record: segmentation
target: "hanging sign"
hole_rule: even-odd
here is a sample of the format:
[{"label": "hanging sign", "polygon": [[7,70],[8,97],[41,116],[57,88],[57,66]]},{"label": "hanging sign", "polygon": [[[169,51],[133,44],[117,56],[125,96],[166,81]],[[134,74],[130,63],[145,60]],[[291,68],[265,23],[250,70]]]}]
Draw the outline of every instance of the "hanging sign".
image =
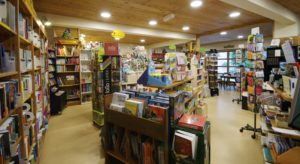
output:
[{"label": "hanging sign", "polygon": [[176,50],[176,45],[175,44],[171,44],[170,46],[169,44],[169,49],[172,50]]},{"label": "hanging sign", "polygon": [[121,39],[125,37],[125,33],[123,31],[119,30],[114,30],[111,35],[113,35],[111,36],[117,40]]}]

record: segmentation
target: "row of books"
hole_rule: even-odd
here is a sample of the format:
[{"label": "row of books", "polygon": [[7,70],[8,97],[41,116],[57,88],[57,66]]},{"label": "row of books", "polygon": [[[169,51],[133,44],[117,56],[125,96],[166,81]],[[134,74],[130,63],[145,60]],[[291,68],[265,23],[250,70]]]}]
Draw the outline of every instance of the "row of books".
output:
[{"label": "row of books", "polygon": [[29,50],[24,49],[20,49],[19,51],[20,57],[20,65],[22,72],[24,72],[28,70],[31,70],[32,68],[32,52]]},{"label": "row of books", "polygon": [[70,85],[79,84],[79,80],[77,76],[73,75],[68,75],[64,77],[58,77],[57,80],[58,85]]},{"label": "row of books", "polygon": [[92,68],[91,70],[91,65],[81,65],[81,72],[91,72]]},{"label": "row of books", "polygon": [[87,83],[92,83],[92,75],[90,74],[82,74],[81,77],[81,83],[84,83],[82,84]]},{"label": "row of books", "polygon": [[79,58],[69,58],[65,59],[58,59],[56,60],[56,64],[79,64]]},{"label": "row of books", "polygon": [[21,84],[21,92],[24,93],[32,93],[32,76],[30,75],[23,75],[21,79],[22,79]]},{"label": "row of books", "polygon": [[18,143],[17,148],[18,149],[14,150],[15,144],[17,144],[17,140],[18,140],[20,136],[19,127],[19,118],[17,114],[9,117],[0,127],[0,163],[5,163],[6,160],[10,160],[11,159],[16,162],[17,161],[21,158],[20,147]]},{"label": "row of books", "polygon": [[76,46],[61,46],[63,47],[58,47],[57,52],[57,56],[79,56],[80,52],[79,48]]},{"label": "row of books", "polygon": [[80,90],[78,89],[74,89],[70,90],[66,90],[67,95],[67,99],[75,99],[80,97]]},{"label": "row of books", "polygon": [[82,88],[82,92],[92,92],[92,84],[83,84],[80,86],[82,86],[81,90]]},{"label": "row of books", "polygon": [[[140,118],[145,118],[156,121],[162,123],[165,121],[165,115],[168,109],[169,99],[168,97],[164,97],[156,99],[152,98],[152,99],[145,97],[134,97],[126,92],[116,92],[114,93],[113,94],[113,98],[111,106],[110,104],[110,109],[115,110],[126,113],[136,116]],[[129,97],[132,96],[132,98]],[[131,93],[134,94],[136,93]]]},{"label": "row of books", "polygon": [[41,77],[40,73],[35,73],[34,76],[34,80],[35,84],[34,82],[35,86],[35,89],[39,89],[39,88],[41,85]]},{"label": "row of books", "polygon": [[16,21],[15,23],[16,17],[16,6],[14,6],[11,2],[6,0],[7,1],[2,1],[0,7],[0,21],[4,22],[6,24],[14,31],[16,31]]},{"label": "row of books", "polygon": [[[125,157],[129,156],[135,161],[138,163],[143,163],[148,164],[152,163],[163,164],[165,163],[165,157],[164,146],[161,142],[157,141],[153,141],[152,138],[150,138],[146,136],[142,136],[138,135],[135,133],[129,133],[129,135],[125,135],[125,130],[122,128],[114,127],[110,127],[108,131],[108,140],[107,145],[108,149],[109,149],[118,154],[120,154]],[[129,148],[129,152],[128,150],[127,148]]]},{"label": "row of books", "polygon": [[57,73],[58,72],[63,72],[72,71],[79,72],[79,68],[80,68],[77,64],[74,69],[74,67],[60,66],[56,66]]},{"label": "row of books", "polygon": [[0,117],[1,119],[9,115],[17,106],[18,100],[20,99],[18,87],[19,85],[19,81],[17,80],[9,80],[11,81],[1,82],[0,85],[0,93],[1,97],[0,102],[1,103],[0,108]]},{"label": "row of books", "polygon": [[16,59],[15,54],[14,52],[10,50],[6,50],[4,45],[0,43],[0,71],[3,72],[11,72],[16,71]]}]

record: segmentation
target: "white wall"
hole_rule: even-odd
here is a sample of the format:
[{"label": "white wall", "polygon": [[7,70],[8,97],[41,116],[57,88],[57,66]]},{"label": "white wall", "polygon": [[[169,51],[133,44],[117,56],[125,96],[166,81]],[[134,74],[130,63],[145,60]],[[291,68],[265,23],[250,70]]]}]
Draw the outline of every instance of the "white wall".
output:
[{"label": "white wall", "polygon": [[283,38],[288,37],[299,36],[300,34],[300,17],[299,19],[296,23],[285,25],[287,24],[283,24],[275,21],[274,24],[274,30],[273,34],[274,38]]},{"label": "white wall", "polygon": [[[247,40],[238,40],[234,41],[230,41],[226,42],[216,43],[204,45],[199,44],[201,48],[205,48],[206,50],[215,49],[219,50],[223,50],[225,49],[224,46],[230,45],[234,45],[234,48],[228,48],[231,49],[235,49],[240,47],[237,47],[241,44],[244,44],[246,48],[247,46]],[[264,38],[264,44],[265,46],[269,46],[271,42],[272,38],[273,37],[268,37]]]}]

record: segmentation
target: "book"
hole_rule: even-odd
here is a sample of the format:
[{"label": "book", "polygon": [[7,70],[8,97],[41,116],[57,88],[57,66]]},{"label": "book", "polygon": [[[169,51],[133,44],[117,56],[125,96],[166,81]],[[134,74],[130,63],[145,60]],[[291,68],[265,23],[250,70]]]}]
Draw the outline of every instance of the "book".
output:
[{"label": "book", "polygon": [[194,134],[180,130],[176,130],[174,136],[173,142],[173,146],[172,146],[175,153],[180,155],[189,156],[193,158],[194,159],[196,159],[197,146],[198,142],[198,137]]},{"label": "book", "polygon": [[166,111],[167,113],[168,108],[163,107],[154,105],[148,105],[148,117],[152,120],[160,123],[164,123],[165,119]]},{"label": "book", "polygon": [[179,125],[179,126],[195,129],[199,130],[203,130],[203,128],[206,122],[206,120],[205,116],[196,115],[184,114],[181,118],[178,123]]},{"label": "book", "polygon": [[1,132],[0,133],[0,153],[1,151],[0,156],[0,163],[3,163],[4,164],[6,160],[8,160],[10,158],[11,154],[9,138],[9,134],[8,131],[3,131]]},{"label": "book", "polygon": [[125,109],[126,113],[136,116],[140,118],[142,118],[143,117],[144,103],[140,101],[132,99],[129,99],[125,101]]},{"label": "book", "polygon": [[129,100],[129,95],[127,94],[122,93],[118,92],[117,92],[113,93],[112,105],[113,104],[119,105],[122,106],[126,107],[125,106],[125,102],[128,98]]},{"label": "book", "polygon": [[7,16],[7,0],[2,0],[2,2],[0,4],[0,21],[4,21],[5,18],[6,20]]},{"label": "book", "polygon": [[0,119],[2,119],[8,115],[7,103],[6,98],[6,91],[5,86],[4,84],[0,84]]},{"label": "book", "polygon": [[14,31],[16,31],[15,22],[16,18],[16,14],[15,10],[16,10],[15,6],[9,1],[7,1],[7,15],[6,24]]}]

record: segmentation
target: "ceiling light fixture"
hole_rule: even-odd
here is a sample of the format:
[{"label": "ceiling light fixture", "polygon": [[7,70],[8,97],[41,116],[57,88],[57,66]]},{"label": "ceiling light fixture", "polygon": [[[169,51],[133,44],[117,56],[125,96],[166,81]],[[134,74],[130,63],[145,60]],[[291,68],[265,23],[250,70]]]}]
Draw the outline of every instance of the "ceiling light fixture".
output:
[{"label": "ceiling light fixture", "polygon": [[190,5],[192,8],[196,8],[202,6],[203,2],[200,0],[195,0],[191,1]]},{"label": "ceiling light fixture", "polygon": [[237,38],[239,39],[243,39],[245,37],[242,35],[238,35]]},{"label": "ceiling light fixture", "polygon": [[108,12],[104,11],[105,12],[101,12],[101,17],[106,18],[110,18],[111,16],[112,15]]},{"label": "ceiling light fixture", "polygon": [[191,28],[188,26],[183,26],[182,29],[183,31],[187,31]]},{"label": "ceiling light fixture", "polygon": [[87,36],[84,34],[80,34],[80,37],[84,37],[83,38]]},{"label": "ceiling light fixture", "polygon": [[53,24],[49,21],[47,21],[43,24],[46,26],[51,26]]},{"label": "ceiling light fixture", "polygon": [[239,17],[240,16],[240,12],[233,12],[229,14],[229,17],[234,18]]},{"label": "ceiling light fixture", "polygon": [[145,42],[145,39],[141,39],[140,42],[143,43]]},{"label": "ceiling light fixture", "polygon": [[150,20],[149,23],[149,25],[153,26],[157,25],[157,21],[155,20]]},{"label": "ceiling light fixture", "polygon": [[219,34],[221,35],[227,35],[227,33],[228,32],[224,31]]},{"label": "ceiling light fixture", "polygon": [[121,39],[119,38],[115,38],[115,40],[119,41]]}]

